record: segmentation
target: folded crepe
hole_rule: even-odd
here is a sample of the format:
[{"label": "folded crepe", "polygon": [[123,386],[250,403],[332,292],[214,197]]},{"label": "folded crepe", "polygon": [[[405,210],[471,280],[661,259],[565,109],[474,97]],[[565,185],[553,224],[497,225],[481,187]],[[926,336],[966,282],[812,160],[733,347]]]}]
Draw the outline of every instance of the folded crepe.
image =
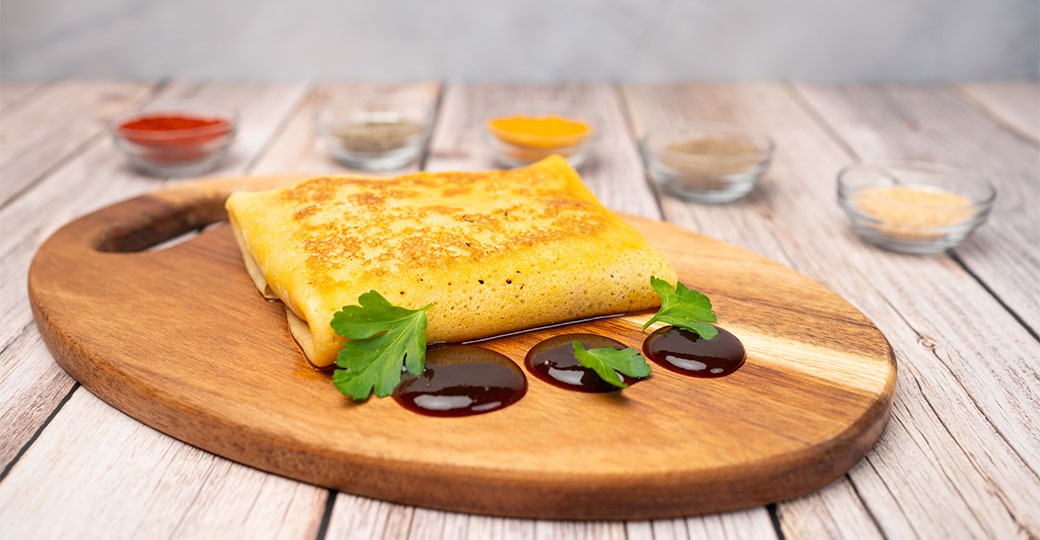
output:
[{"label": "folded crepe", "polygon": [[675,270],[637,231],[601,205],[563,158],[554,155],[525,168],[506,171],[417,173],[394,178],[331,176],[310,179],[290,187],[260,192],[234,192],[225,205],[249,274],[264,295],[284,302],[290,331],[310,361],[317,366],[331,365],[345,342],[329,325],[335,312],[347,305],[355,305],[360,295],[374,289],[394,304],[413,309],[433,303],[428,312],[427,342],[457,342],[586,317],[639,310],[660,305],[649,283],[651,274],[675,283]]}]

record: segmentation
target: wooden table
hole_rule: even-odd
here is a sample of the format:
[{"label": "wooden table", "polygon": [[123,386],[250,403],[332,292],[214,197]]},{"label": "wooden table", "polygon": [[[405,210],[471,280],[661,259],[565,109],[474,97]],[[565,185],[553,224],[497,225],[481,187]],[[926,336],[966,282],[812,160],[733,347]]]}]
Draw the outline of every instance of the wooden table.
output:
[{"label": "wooden table", "polygon": [[[39,84],[4,84],[0,90],[0,265],[0,537],[150,538],[155,537],[342,538],[475,538],[584,537],[588,538],[1023,537],[1040,535],[1040,158],[1040,87],[1036,84],[964,84],[940,86],[829,86],[777,83],[722,85],[411,85],[60,81]],[[235,149],[218,174],[338,171],[315,146],[311,113],[329,99],[366,92],[403,93],[439,104],[435,132],[420,165],[431,170],[489,168],[491,161],[479,138],[484,111],[497,105],[547,99],[592,106],[602,118],[602,136],[582,176],[604,203],[614,209],[672,222],[757,251],[826,284],[857,306],[881,328],[895,348],[900,372],[892,419],[873,451],[844,477],[812,495],[744,511],[684,519],[636,522],[551,522],[455,514],[364,499],[260,472],[199,450],[152,430],[105,404],[66,375],[50,357],[32,322],[25,286],[27,266],[40,242],[66,221],[101,206],[176,182],[142,177],[131,171],[104,131],[106,118],[149,102],[180,98],[238,107],[243,122]],[[890,254],[855,238],[835,200],[835,174],[844,164],[877,158],[912,159],[944,163],[983,173],[997,186],[999,196],[990,222],[951,254],[925,257]],[[684,203],[657,191],[646,179],[635,138],[651,127],[717,120],[768,133],[778,146],[771,170],[750,196],[718,207]]]}]

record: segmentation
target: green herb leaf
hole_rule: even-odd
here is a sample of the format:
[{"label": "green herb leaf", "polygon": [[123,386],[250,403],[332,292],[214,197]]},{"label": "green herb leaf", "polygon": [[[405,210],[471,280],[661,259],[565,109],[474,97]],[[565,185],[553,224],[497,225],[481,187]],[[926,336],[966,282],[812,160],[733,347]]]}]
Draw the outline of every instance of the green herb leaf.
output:
[{"label": "green herb leaf", "polygon": [[632,377],[644,377],[650,374],[651,368],[636,350],[629,348],[618,350],[610,347],[598,348],[586,350],[581,342],[575,340],[572,345],[575,356],[582,366],[592,369],[605,381],[620,388],[624,388],[628,386],[617,373],[619,372]]},{"label": "green herb leaf", "polygon": [[341,368],[334,371],[333,382],[342,393],[356,400],[367,399],[374,389],[377,396],[384,397],[390,394],[399,383],[403,364],[409,373],[419,376],[422,372],[425,356],[427,318],[425,312],[432,304],[416,310],[412,310],[392,305],[375,290],[360,295],[357,306],[346,306],[334,315],[331,326],[339,334],[349,339],[337,356],[336,365]]},{"label": "green herb leaf", "polygon": [[677,283],[674,289],[667,281],[651,276],[651,284],[656,293],[660,296],[662,303],[660,310],[642,326],[644,330],[656,322],[662,322],[694,332],[704,339],[711,339],[717,335],[718,330],[709,323],[717,320],[708,297],[697,291],[689,289],[681,283]]}]

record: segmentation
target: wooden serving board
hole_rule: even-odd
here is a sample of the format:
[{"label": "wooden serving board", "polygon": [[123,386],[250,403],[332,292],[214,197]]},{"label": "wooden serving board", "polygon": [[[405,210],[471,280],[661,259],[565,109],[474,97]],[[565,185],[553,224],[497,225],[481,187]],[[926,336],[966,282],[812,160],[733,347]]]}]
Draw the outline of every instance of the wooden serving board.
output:
[{"label": "wooden serving board", "polygon": [[[818,489],[843,474],[864,455],[882,431],[889,415],[896,378],[895,360],[886,339],[861,313],[821,284],[744,249],[661,222],[625,217],[674,263],[683,282],[710,295],[723,325],[744,341],[748,362],[732,376],[715,379],[688,378],[656,366],[651,378],[619,393],[589,394],[560,390],[528,374],[529,393],[515,405],[491,413],[461,418],[436,418],[410,413],[390,398],[352,404],[332,386],[329,374],[312,369],[289,335],[281,304],[262,300],[248,277],[228,226],[217,226],[169,249],[142,251],[154,244],[224,218],[223,201],[233,189],[283,186],[299,176],[201,180],[132,199],[78,219],[56,232],[38,251],[29,273],[29,290],[37,325],[58,363],[90,391],[140,421],[198,447],[263,470],[365,496],[448,510],[538,518],[627,519],[691,515],[763,504]],[[646,313],[533,331],[485,342],[521,365],[528,349],[542,339],[562,333],[589,332],[611,336],[638,350],[645,335],[638,329]]]}]

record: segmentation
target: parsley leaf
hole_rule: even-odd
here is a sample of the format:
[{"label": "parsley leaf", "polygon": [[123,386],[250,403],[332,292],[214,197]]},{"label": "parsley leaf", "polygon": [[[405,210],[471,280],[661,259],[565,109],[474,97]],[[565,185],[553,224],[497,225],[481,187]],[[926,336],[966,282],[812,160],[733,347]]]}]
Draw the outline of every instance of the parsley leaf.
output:
[{"label": "parsley leaf", "polygon": [[662,322],[694,332],[704,339],[709,340],[715,337],[719,331],[709,323],[717,320],[708,297],[697,291],[689,289],[681,283],[677,283],[674,289],[664,280],[651,275],[651,284],[656,293],[660,296],[662,303],[660,310],[642,326],[644,330],[655,322]]},{"label": "parsley leaf", "polygon": [[608,347],[586,350],[581,342],[575,340],[572,345],[575,356],[582,366],[592,369],[605,381],[620,388],[626,388],[627,386],[617,372],[633,377],[644,377],[650,374],[651,369],[644,359],[638,352],[631,348],[619,350]]},{"label": "parsley leaf", "polygon": [[425,356],[427,318],[425,312],[432,304],[416,310],[412,310],[392,305],[375,290],[363,294],[358,298],[359,306],[346,306],[334,315],[331,325],[335,332],[349,339],[338,355],[336,365],[341,368],[334,372],[333,383],[344,394],[356,400],[366,400],[374,389],[376,396],[383,397],[389,395],[400,382],[402,361],[410,374],[418,375],[422,373]]}]

